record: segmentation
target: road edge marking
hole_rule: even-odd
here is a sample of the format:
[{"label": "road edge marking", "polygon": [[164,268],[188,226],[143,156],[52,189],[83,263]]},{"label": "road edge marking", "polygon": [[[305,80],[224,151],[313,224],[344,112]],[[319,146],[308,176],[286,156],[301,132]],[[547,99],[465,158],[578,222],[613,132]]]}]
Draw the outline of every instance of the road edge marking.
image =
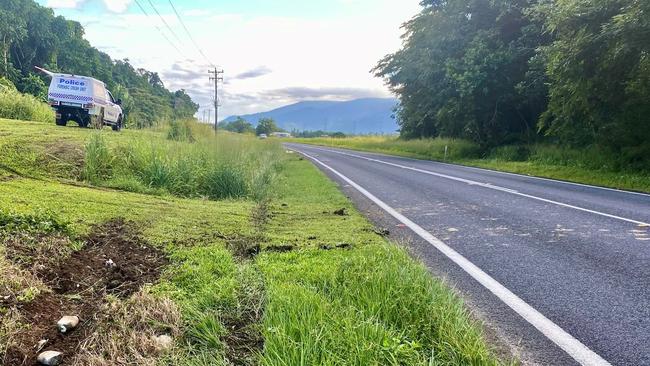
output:
[{"label": "road edge marking", "polygon": [[401,222],[451,260],[475,280],[497,297],[504,303],[579,363],[586,366],[611,366],[611,364],[531,306],[459,253],[434,236],[423,228],[395,210],[358,184],[333,168],[307,153],[290,148],[290,149],[299,153],[327,169],[343,180],[396,219]]},{"label": "road edge marking", "polygon": [[532,195],[524,193],[511,189],[487,183],[480,182],[422,169],[394,163],[345,152],[320,148],[313,148],[315,149],[365,160],[413,171],[438,177],[465,183],[469,185],[478,186],[515,195],[559,206],[614,219],[640,225],[650,226],[650,223],[627,218],[577,206]]}]

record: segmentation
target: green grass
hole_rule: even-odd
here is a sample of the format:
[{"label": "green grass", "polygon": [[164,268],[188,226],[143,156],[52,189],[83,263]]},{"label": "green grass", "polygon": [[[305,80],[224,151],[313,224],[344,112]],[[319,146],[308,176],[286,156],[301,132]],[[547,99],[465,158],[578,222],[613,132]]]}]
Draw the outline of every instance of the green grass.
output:
[{"label": "green grass", "polygon": [[54,113],[50,106],[35,97],[28,94],[19,93],[12,85],[2,83],[3,80],[0,80],[0,118],[7,118],[19,120],[24,120],[46,122],[54,121]]},{"label": "green grass", "polygon": [[[345,365],[349,364],[378,365],[438,365],[497,364],[483,340],[476,324],[470,321],[460,301],[438,281],[434,280],[422,266],[414,262],[404,251],[377,235],[370,223],[358,213],[331,182],[311,165],[294,157],[288,164],[278,200],[286,205],[276,208],[267,226],[269,245],[290,244],[300,249],[287,253],[261,254],[257,262],[267,281],[269,299],[264,319],[265,350],[261,363],[267,365]],[[342,243],[351,244],[351,249],[322,250],[323,245],[333,248]],[[338,216],[332,212],[345,207],[350,216]]]},{"label": "green grass", "polygon": [[214,139],[210,128],[193,123],[184,123],[185,128],[194,129],[192,141],[167,139],[174,126],[167,130],[125,131],[116,134],[108,129],[100,131],[70,127],[53,130],[51,125],[27,122],[22,126],[8,120],[0,120],[0,133],[7,138],[0,142],[0,166],[19,175],[35,178],[55,177],[84,182],[94,185],[143,193],[168,194],[184,197],[205,197],[216,200],[223,199],[250,198],[262,201],[268,193],[268,186],[277,172],[282,151],[279,143],[271,141],[258,142],[251,136],[223,133]]},{"label": "green grass", "polygon": [[[389,365],[485,365],[500,364],[481,335],[481,325],[472,321],[461,301],[400,248],[382,238],[326,176],[298,155],[285,153],[272,143],[223,134],[216,143],[196,125],[193,134],[195,141],[168,139],[168,131],[126,131],[116,134],[27,122],[0,120],[0,187],[0,226],[14,230],[21,225],[39,230],[65,223],[65,234],[78,239],[94,225],[119,217],[138,223],[146,240],[165,251],[171,260],[158,283],[148,290],[162,302],[171,300],[183,319],[173,352],[156,356],[161,364],[190,365],[227,365],[234,360],[245,365]],[[172,189],[177,185],[142,183],[156,175],[143,168],[158,159],[177,184],[183,170],[188,175],[218,162],[223,169],[241,170],[248,193],[217,201]],[[26,279],[26,275],[11,266],[7,286],[26,296],[43,285]],[[266,155],[271,169],[253,176],[260,155]],[[231,178],[215,178],[206,187],[220,191]],[[0,323],[0,346],[11,322]],[[252,257],[242,255],[248,249],[260,247],[259,255]],[[347,209],[347,217],[333,214],[339,208]],[[272,249],[283,246],[292,250],[281,254]],[[190,168],[185,171],[178,167],[184,160]],[[222,152],[224,157],[210,157],[213,152]],[[252,348],[243,352],[237,342]],[[5,261],[0,243],[0,264]],[[263,194],[252,190],[256,183]],[[138,348],[124,347],[135,353]],[[264,348],[256,347],[262,339]]]},{"label": "green grass", "polygon": [[625,158],[596,148],[579,150],[546,144],[536,144],[528,146],[517,145],[503,146],[492,150],[487,153],[482,153],[478,146],[468,141],[442,138],[430,139],[403,140],[393,136],[360,136],[345,138],[330,138],[296,139],[296,142],[374,152],[413,158],[448,162],[520,174],[556,179],[585,184],[644,192],[650,192],[650,167],[626,162]]}]

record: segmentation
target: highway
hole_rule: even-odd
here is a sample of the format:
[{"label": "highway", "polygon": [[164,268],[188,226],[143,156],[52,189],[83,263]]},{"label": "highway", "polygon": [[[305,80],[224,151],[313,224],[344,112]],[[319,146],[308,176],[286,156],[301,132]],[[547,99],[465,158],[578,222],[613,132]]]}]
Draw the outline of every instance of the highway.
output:
[{"label": "highway", "polygon": [[650,195],[608,189],[448,164],[347,150],[288,143],[286,147],[302,154],[339,184],[341,188],[375,224],[389,229],[392,238],[403,244],[437,276],[454,288],[464,300],[475,317],[484,322],[486,335],[503,355],[515,355],[523,364],[558,365],[650,365]]}]

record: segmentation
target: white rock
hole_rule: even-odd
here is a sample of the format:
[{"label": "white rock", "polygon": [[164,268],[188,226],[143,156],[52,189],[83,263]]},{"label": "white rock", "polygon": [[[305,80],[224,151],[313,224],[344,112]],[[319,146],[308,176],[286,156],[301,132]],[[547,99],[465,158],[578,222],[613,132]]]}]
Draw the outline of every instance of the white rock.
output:
[{"label": "white rock", "polygon": [[36,346],[36,352],[40,352],[44,347],[47,344],[48,340],[49,339],[41,339]]},{"label": "white rock", "polygon": [[63,355],[61,352],[55,351],[46,351],[41,353],[37,356],[37,360],[40,364],[48,366],[53,366],[58,365],[62,362]]},{"label": "white rock", "polygon": [[75,316],[64,316],[64,317],[60,319],[57,323],[58,328],[61,333],[65,333],[70,330],[75,328],[79,323],[79,317]]},{"label": "white rock", "polygon": [[110,268],[115,267],[116,265],[112,259],[108,259],[105,263],[106,266]]},{"label": "white rock", "polygon": [[160,351],[163,351],[171,349],[173,345],[173,338],[170,336],[165,334],[165,335],[156,336],[155,335],[154,340],[156,344],[156,349]]}]

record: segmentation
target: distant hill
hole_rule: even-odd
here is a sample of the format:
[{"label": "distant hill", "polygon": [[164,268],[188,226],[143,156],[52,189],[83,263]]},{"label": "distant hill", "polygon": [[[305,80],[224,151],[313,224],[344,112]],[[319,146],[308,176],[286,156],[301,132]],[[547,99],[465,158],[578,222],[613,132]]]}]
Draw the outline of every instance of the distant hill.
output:
[{"label": "distant hill", "polygon": [[336,101],[306,101],[282,107],[266,112],[254,114],[228,117],[224,122],[231,122],[239,116],[255,126],[261,118],[271,118],[275,120],[279,127],[289,131],[294,130],[321,130],[325,131],[363,134],[372,133],[395,133],[398,128],[396,121],[392,117],[392,111],[398,101],[392,98],[368,98],[342,102]]}]

